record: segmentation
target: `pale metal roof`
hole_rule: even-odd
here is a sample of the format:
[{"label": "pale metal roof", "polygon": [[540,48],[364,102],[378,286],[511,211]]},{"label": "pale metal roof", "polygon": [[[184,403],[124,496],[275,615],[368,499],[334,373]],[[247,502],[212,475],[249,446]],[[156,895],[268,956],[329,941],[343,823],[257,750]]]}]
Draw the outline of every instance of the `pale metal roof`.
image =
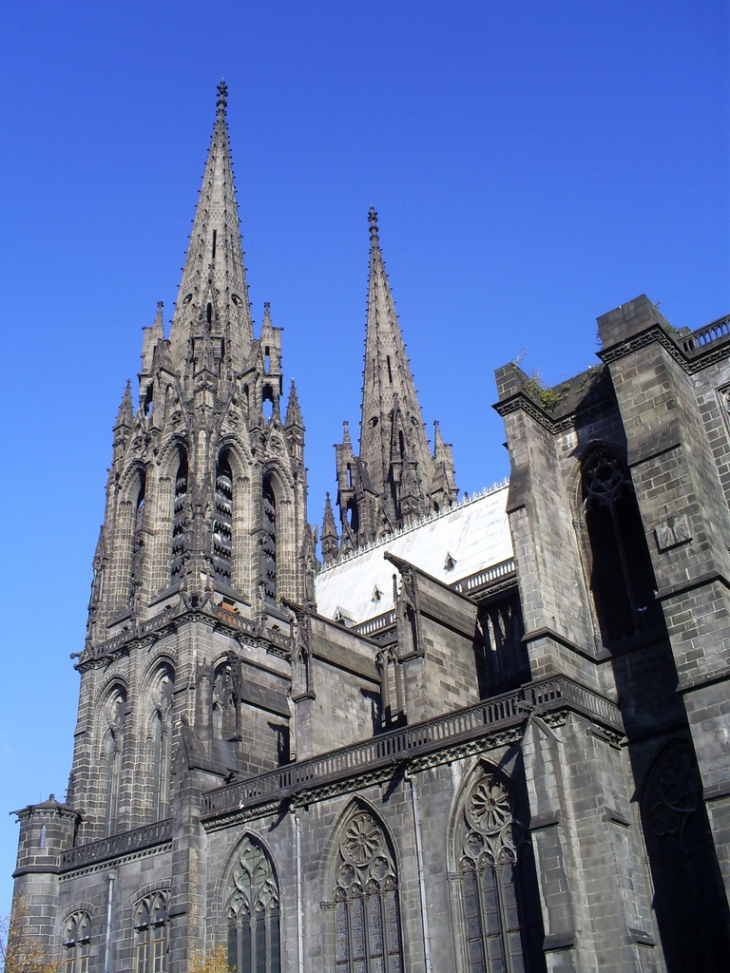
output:
[{"label": "pale metal roof", "polygon": [[326,617],[334,619],[339,615],[357,624],[389,611],[394,607],[392,578],[397,569],[382,556],[387,551],[417,566],[427,573],[449,585],[514,557],[506,510],[508,483],[504,482],[466,499],[446,511],[433,515],[415,526],[400,531],[349,556],[335,565],[320,572],[315,580],[317,611]]}]

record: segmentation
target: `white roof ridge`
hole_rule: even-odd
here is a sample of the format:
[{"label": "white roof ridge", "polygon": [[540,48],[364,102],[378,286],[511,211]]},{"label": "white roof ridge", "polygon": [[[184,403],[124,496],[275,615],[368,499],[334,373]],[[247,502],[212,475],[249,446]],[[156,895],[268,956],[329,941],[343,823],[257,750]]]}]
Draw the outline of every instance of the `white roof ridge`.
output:
[{"label": "white roof ridge", "polygon": [[425,524],[441,519],[461,508],[468,506],[507,487],[509,483],[509,476],[471,495],[465,495],[454,504],[442,510],[432,512],[419,518],[416,522],[388,534],[382,538],[371,542],[343,555],[334,563],[322,568],[316,576],[320,577],[335,569],[341,565],[379,547],[385,546],[395,539],[420,528]]}]

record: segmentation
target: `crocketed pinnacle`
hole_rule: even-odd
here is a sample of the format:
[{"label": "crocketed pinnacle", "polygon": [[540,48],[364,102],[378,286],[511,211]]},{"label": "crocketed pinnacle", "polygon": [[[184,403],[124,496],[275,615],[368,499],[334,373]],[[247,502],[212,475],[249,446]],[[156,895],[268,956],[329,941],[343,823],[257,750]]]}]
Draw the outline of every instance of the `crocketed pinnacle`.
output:
[{"label": "crocketed pinnacle", "polygon": [[125,426],[131,427],[133,422],[133,409],[131,389],[131,382],[128,380],[125,387],[114,428],[116,429]]},{"label": "crocketed pinnacle", "polygon": [[303,429],[303,421],[294,379],[292,379],[285,421],[285,428],[297,427]]},{"label": "crocketed pinnacle", "polygon": [[240,365],[248,355],[253,338],[253,333],[241,240],[238,210],[234,184],[226,117],[227,87],[222,80],[218,87],[216,119],[181,282],[171,332],[171,355],[176,366],[181,367],[187,353],[189,336],[205,318],[208,302],[212,305],[217,323],[236,365]]},{"label": "crocketed pinnacle", "polygon": [[371,242],[360,444],[360,457],[367,465],[373,487],[378,495],[385,492],[391,466],[391,450],[395,441],[401,449],[407,446],[411,461],[417,463],[422,478],[429,481],[432,460],[410,365],[408,359],[380,246],[377,213],[371,206],[368,217]]}]

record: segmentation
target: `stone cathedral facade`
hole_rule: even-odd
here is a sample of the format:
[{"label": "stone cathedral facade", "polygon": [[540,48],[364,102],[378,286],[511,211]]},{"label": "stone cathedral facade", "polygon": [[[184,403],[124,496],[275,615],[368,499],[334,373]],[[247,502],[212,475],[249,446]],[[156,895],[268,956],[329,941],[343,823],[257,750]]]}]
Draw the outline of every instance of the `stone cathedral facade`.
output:
[{"label": "stone cathedral facade", "polygon": [[267,304],[259,336],[252,326],[221,84],[214,132],[170,333],[165,335],[161,308],[144,335],[138,399],[126,388],[115,424],[104,520],[94,558],[86,644],[76,660],[81,692],[67,797],[22,808],[15,884],[32,931],[68,973],[186,973],[196,955],[222,945],[236,973],[675,973],[724,971],[730,963],[730,318],[691,333],[671,328],[648,299],[640,297],[597,319],[602,346],[597,366],[549,390],[511,364],[497,370],[497,409],[504,419],[511,462],[510,481],[459,501],[452,455],[437,426],[429,445],[371,210],[369,288],[359,455],[346,428],[336,451],[336,495],[326,501],[318,563],[316,531],[308,523],[303,421],[293,384],[285,397],[281,335]]}]

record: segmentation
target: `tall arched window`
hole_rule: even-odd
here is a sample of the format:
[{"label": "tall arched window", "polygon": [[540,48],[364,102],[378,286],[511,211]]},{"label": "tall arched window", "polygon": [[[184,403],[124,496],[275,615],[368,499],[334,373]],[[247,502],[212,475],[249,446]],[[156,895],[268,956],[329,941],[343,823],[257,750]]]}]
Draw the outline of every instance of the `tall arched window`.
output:
[{"label": "tall arched window", "polygon": [[63,945],[63,952],[62,965],[63,973],[88,973],[91,932],[91,919],[87,912],[75,912],[66,920],[62,939]]},{"label": "tall arched window", "polygon": [[136,596],[143,583],[144,554],[145,540],[144,529],[145,515],[146,479],[145,471],[141,470],[139,476],[139,484],[136,502],[134,531],[132,553],[132,562],[130,576],[130,602],[134,602]]},{"label": "tall arched window", "polygon": [[167,817],[169,812],[169,797],[171,762],[172,726],[172,707],[175,675],[171,666],[165,664],[158,674],[153,689],[153,704],[154,708],[153,723],[153,784],[152,807],[154,820],[161,820]]},{"label": "tall arched window", "polygon": [[281,973],[280,941],[279,888],[273,864],[265,849],[254,837],[247,836],[237,855],[230,878],[227,908],[228,930],[228,965],[236,973]]},{"label": "tall arched window", "polygon": [[212,552],[216,579],[225,585],[231,587],[232,527],[233,497],[233,480],[228,451],[223,449],[219,456],[216,469],[215,494],[215,507],[212,537]]},{"label": "tall arched window", "polygon": [[344,825],[339,843],[334,894],[335,930],[335,968],[338,973],[400,973],[403,969],[402,941],[397,872],[393,850],[383,827],[370,812],[357,806]]},{"label": "tall arched window", "polygon": [[175,480],[173,518],[172,545],[171,578],[173,582],[180,577],[184,558],[186,535],[188,524],[187,500],[188,494],[188,470],[187,453],[183,447],[179,447],[179,460]]},{"label": "tall arched window", "polygon": [[644,827],[655,892],[655,907],[668,973],[718,973],[726,969],[730,950],[730,918],[713,840],[702,795],[702,786],[691,742],[682,740],[672,744],[661,753],[649,773],[641,803]]},{"label": "tall arched window", "polygon": [[276,499],[271,476],[265,476],[263,483],[263,527],[262,550],[262,563],[261,570],[265,600],[271,604],[276,604],[277,574],[277,541],[276,518]]},{"label": "tall arched window", "polygon": [[534,865],[528,845],[523,844],[524,832],[515,819],[513,801],[506,785],[495,773],[483,772],[470,788],[464,807],[457,840],[461,894],[461,906],[468,973],[522,973],[529,967],[530,941],[536,938],[533,928],[539,924],[539,909],[534,880]]},{"label": "tall arched window", "polygon": [[145,897],[137,906],[134,922],[135,938],[135,973],[162,973],[166,970],[169,891],[160,891]]},{"label": "tall arched window", "polygon": [[121,686],[116,686],[109,698],[106,706],[107,722],[105,745],[106,787],[106,835],[112,835],[117,831],[119,797],[123,743],[123,729],[126,716],[127,700],[126,690]]},{"label": "tall arched window", "polygon": [[603,638],[606,643],[611,643],[663,624],[663,616],[654,595],[656,584],[643,526],[630,475],[625,463],[615,454],[603,451],[592,455],[584,466],[582,476],[582,505],[590,546],[590,581]]}]

